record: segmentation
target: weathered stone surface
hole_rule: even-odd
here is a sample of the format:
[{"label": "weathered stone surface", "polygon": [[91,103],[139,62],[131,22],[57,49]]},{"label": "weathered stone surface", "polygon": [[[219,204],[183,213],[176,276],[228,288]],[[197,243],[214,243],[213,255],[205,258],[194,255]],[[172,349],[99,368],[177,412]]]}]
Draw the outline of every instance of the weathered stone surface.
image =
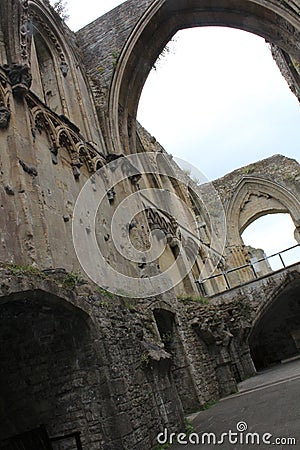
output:
[{"label": "weathered stone surface", "polygon": [[[149,450],[155,447],[157,434],[165,427],[175,432],[184,428],[183,415],[236,390],[236,383],[254,373],[253,359],[260,368],[300,351],[299,277],[299,264],[256,280],[249,266],[226,277],[226,270],[247,264],[251,255],[241,240],[241,232],[255,218],[267,212],[289,212],[294,222],[296,239],[300,239],[300,170],[297,162],[278,155],[238,170],[213,183],[220,201],[211,198],[210,186],[197,187],[176,165],[156,140],[134,120],[140,91],[153,62],[173,33],[182,26],[213,24],[240,27],[264,36],[283,49],[297,69],[299,27],[298,4],[291,0],[276,5],[268,1],[215,1],[213,13],[211,2],[172,0],[129,0],[75,34],[70,31],[46,0],[23,1],[3,0],[0,4],[0,227],[0,448],[4,448],[8,437],[45,422],[51,435],[81,430],[84,450]],[[95,227],[96,242],[106,262],[119,273],[138,281],[140,286],[174,266],[177,283],[168,291],[156,296],[138,295],[131,288],[120,296],[111,293],[113,281],[108,275],[99,287],[87,280],[76,255],[72,237],[75,205],[82,188],[90,179],[92,196],[103,198],[94,222],[84,225],[83,247],[93,257],[90,241]],[[138,213],[121,222],[120,234],[128,237],[122,253],[116,248],[112,219],[123,201],[136,193]],[[151,246],[149,235],[155,243],[165,242],[165,250],[150,262],[146,257]],[[147,168],[128,162],[124,154],[147,154]],[[218,207],[226,212],[217,229],[213,231],[207,208],[216,216]],[[179,257],[182,247],[186,263],[196,252],[196,258],[187,274],[182,275],[185,268]],[[225,250],[219,256],[214,239],[224,233]],[[179,197],[187,209],[173,208],[172,195]],[[118,169],[123,179],[112,187],[109,183]],[[130,257],[132,248],[145,255],[141,261]],[[182,221],[193,231],[187,238]],[[280,335],[281,350],[273,344]]]}]

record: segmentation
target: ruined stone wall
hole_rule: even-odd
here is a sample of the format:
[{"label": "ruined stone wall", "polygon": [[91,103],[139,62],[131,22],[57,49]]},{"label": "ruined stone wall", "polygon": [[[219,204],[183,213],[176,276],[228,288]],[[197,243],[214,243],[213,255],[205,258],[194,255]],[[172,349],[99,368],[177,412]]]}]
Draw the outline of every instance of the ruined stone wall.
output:
[{"label": "ruined stone wall", "polygon": [[[142,307],[80,282],[62,271],[42,272],[28,268],[1,268],[1,330],[1,337],[5,341],[1,347],[1,357],[4,364],[1,369],[1,444],[12,434],[34,427],[42,421],[52,435],[81,430],[83,448],[95,449],[128,449],[153,448],[156,436],[165,425],[174,430],[183,427],[183,410],[170,371],[171,359],[152,329],[151,320]],[[73,448],[72,443],[67,441],[66,449]]]},{"label": "ruined stone wall", "polygon": [[126,41],[139,20],[148,7],[153,3],[153,0],[130,0],[123,3],[86,26],[76,33],[76,38],[82,54],[83,62],[89,73],[92,77],[100,80],[100,83],[108,88],[121,51]]},{"label": "ruined stone wall", "polygon": [[226,206],[232,197],[243,177],[251,176],[255,177],[257,175],[260,177],[276,182],[283,187],[287,189],[296,196],[298,196],[300,192],[299,181],[300,183],[299,168],[299,164],[296,160],[280,155],[275,155],[273,156],[238,169],[230,173],[219,179],[212,181],[218,191],[222,199],[222,203]]},{"label": "ruined stone wall", "polygon": [[[244,244],[241,236],[246,227],[263,215],[275,213],[289,213],[295,225],[294,238],[299,242],[300,207],[299,200],[300,179],[299,165],[297,161],[280,155],[277,155],[239,169],[218,180],[212,181],[219,195],[225,210],[227,226],[226,235],[226,262],[227,268],[237,268],[249,263],[251,256]],[[230,274],[229,279],[231,286],[253,279],[253,270],[244,269]]]},{"label": "ruined stone wall", "polygon": [[[205,261],[209,260],[208,270],[222,271],[226,263],[222,257],[217,263],[211,239],[213,234],[203,206],[194,199],[192,182],[172,162],[158,143],[132,119],[132,153],[152,154],[148,162],[151,169],[146,175],[125,161],[125,140],[120,146],[108,123],[107,100],[112,76],[119,68],[119,54],[139,19],[152,2],[131,0],[86,27],[74,36],[51,9],[47,1],[37,0],[30,2],[5,0],[0,3],[0,210],[1,241],[0,246],[1,361],[0,382],[0,446],[5,447],[8,436],[45,423],[52,436],[77,430],[82,432],[83,448],[91,450],[135,450],[155,448],[157,434],[167,427],[170,432],[184,429],[183,415],[236,390],[236,383],[255,372],[249,355],[248,332],[263,306],[283,282],[289,282],[284,272],[210,300],[200,295],[196,283]],[[132,287],[120,296],[111,293],[113,280],[107,275],[101,288],[86,279],[75,252],[72,237],[72,225],[77,221],[85,232],[81,244],[93,263],[92,232],[88,221],[89,209],[84,217],[74,217],[74,208],[80,192],[87,179],[91,179],[91,195],[98,198],[104,193],[102,205],[96,219],[96,239],[106,261],[119,271],[139,281],[140,293],[147,281],[175,262],[176,282],[185,267],[176,260],[181,244],[187,255],[193,252],[195,241],[201,244],[191,271],[172,289],[154,296],[144,295],[137,297]],[[299,167],[295,162],[280,156],[243,169],[214,184],[225,207],[245,177],[282,182],[286,195],[278,199],[297,198],[282,204],[291,212],[297,226],[297,200],[299,196]],[[131,237],[124,250],[130,255],[130,242],[141,252],[146,252],[151,231],[155,240],[166,239],[166,251],[150,264],[146,261],[124,260],[116,249],[110,226],[115,211],[130,194],[137,194],[136,203],[143,208],[134,218],[123,220],[119,233]],[[180,198],[191,213],[186,218],[181,207],[178,215],[189,226],[202,225],[200,240],[189,237],[168,212],[173,203],[171,193]],[[122,182],[110,187],[109,182],[118,167],[122,173]],[[215,294],[225,283],[214,281],[206,294]],[[242,218],[232,207],[235,228],[239,231]],[[155,188],[170,196],[163,200]],[[147,198],[141,192],[144,187],[151,191]],[[259,292],[263,292],[264,298],[258,305]],[[71,450],[72,444],[68,441],[63,448]],[[134,61],[143,61],[137,52]],[[162,43],[158,34],[157,49]],[[153,58],[146,53],[144,61]],[[98,190],[97,177],[102,179]],[[102,168],[101,175],[94,174]]]},{"label": "ruined stone wall", "polygon": [[[214,363],[216,377],[221,395],[226,395],[236,390],[236,383],[254,374],[255,370],[252,357],[258,364],[257,369],[268,367],[268,364],[277,363],[286,358],[297,355],[299,351],[296,343],[300,325],[300,319],[297,299],[299,286],[299,263],[290,267],[265,276],[258,280],[249,282],[241,286],[210,298],[209,302],[199,302],[187,299],[185,303],[189,319],[189,325],[207,347]],[[266,332],[266,326],[270,326],[270,330]],[[263,345],[268,346],[263,353]],[[258,338],[259,332],[261,333],[260,342]]]},{"label": "ruined stone wall", "polygon": [[[77,198],[85,183],[96,170],[109,164],[115,156],[108,153],[104,145],[96,111],[91,100],[91,93],[77,57],[72,34],[67,32],[64,42],[62,37],[65,26],[41,1],[36,1],[30,8],[23,20],[31,18],[34,31],[27,46],[28,64],[8,64],[9,44],[1,73],[2,123],[0,136],[2,149],[0,160],[2,175],[2,206],[7,215],[1,215],[2,237],[2,262],[35,265],[43,269],[59,267],[75,271],[81,270],[74,250],[72,235],[73,214]],[[158,162],[153,161],[153,173],[146,176],[131,176],[123,166],[123,159],[119,159],[124,175],[122,183],[112,189],[106,188],[112,174],[103,170],[101,175],[104,179],[104,196],[97,224],[98,243],[105,258],[116,268],[124,267],[123,260],[116,252],[110,229],[111,218],[124,198],[144,187],[152,189]],[[158,186],[181,197],[189,205],[189,196],[179,184],[168,176],[168,166],[163,177],[157,180]],[[149,219],[143,214],[138,222],[138,230],[133,229],[131,233],[135,241],[146,248],[149,229]],[[171,245],[176,245],[175,228],[156,210],[151,220],[167,235]],[[130,261],[124,266],[130,276],[143,274],[138,266]],[[164,267],[175,260],[169,245],[161,263]],[[148,151],[148,137],[146,131],[140,141],[141,151]],[[181,289],[195,290],[194,280],[190,279]],[[159,199],[154,195],[151,201],[154,208]],[[87,245],[90,240],[87,232],[85,237]],[[124,222],[124,231],[131,224]],[[2,16],[3,27],[8,25]],[[158,143],[153,152],[158,154]],[[21,25],[13,22],[12,28]],[[139,201],[141,210],[143,201]]]},{"label": "ruined stone wall", "polygon": [[[37,102],[15,99],[10,95],[11,120],[7,128],[1,131],[1,193],[1,202],[2,208],[5,213],[1,215],[2,240],[1,245],[1,262],[24,264],[34,264],[42,268],[63,266],[71,270],[76,261],[72,243],[71,228],[72,213],[76,199],[85,179],[90,175],[86,166],[81,169],[82,175],[81,180],[76,180],[72,170],[76,168],[72,163],[69,151],[63,143],[55,148],[47,135],[50,124],[44,121],[45,117],[42,112],[36,121],[32,120],[32,114]],[[56,117],[58,130],[70,130],[69,123]],[[80,164],[79,159],[73,164]]]},{"label": "ruined stone wall", "polygon": [[[136,300],[116,297],[61,270],[41,271],[28,267],[1,267],[1,335],[3,342],[1,349],[1,360],[5,362],[1,370],[1,432],[0,447],[10,435],[33,427],[41,421],[46,424],[50,435],[65,434],[79,429],[82,434],[83,448],[96,449],[127,449],[154,448],[157,434],[166,427],[171,431],[184,430],[183,413],[195,410],[225,393],[216,376],[214,355],[189,323],[190,312],[184,303],[180,304],[174,297],[167,296],[162,300],[144,299]],[[170,334],[160,334],[158,312],[167,311],[174,316],[174,327]],[[68,440],[63,448],[72,450],[73,444]]]},{"label": "ruined stone wall", "polygon": [[[1,82],[0,92],[1,118],[0,140],[1,144],[1,207],[5,214],[1,214],[1,262],[36,265],[42,268],[63,267],[76,270],[76,259],[72,243],[71,230],[72,211],[80,189],[99,159],[103,158],[102,142],[90,91],[84,77],[83,72],[76,58],[72,40],[64,40],[64,26],[59,19],[44,2],[38,1],[24,7],[25,3],[14,2],[14,11],[10,16],[7,9],[12,8],[11,2],[1,2],[1,26],[5,46],[2,54],[0,74]],[[9,38],[13,33],[17,34],[23,29],[22,40]],[[31,34],[25,33],[30,22]]]}]

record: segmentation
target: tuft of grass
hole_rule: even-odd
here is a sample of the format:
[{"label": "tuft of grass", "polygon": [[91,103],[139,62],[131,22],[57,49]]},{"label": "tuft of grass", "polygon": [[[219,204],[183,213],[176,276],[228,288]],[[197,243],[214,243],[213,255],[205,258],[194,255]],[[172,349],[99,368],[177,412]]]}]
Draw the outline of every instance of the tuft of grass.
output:
[{"label": "tuft of grass", "polygon": [[131,312],[136,312],[136,308],[134,304],[129,301],[130,300],[125,299],[124,301],[123,299],[122,305]]},{"label": "tuft of grass", "polygon": [[171,343],[173,339],[173,335],[171,331],[164,333],[162,336],[162,342],[166,344],[169,343]]},{"label": "tuft of grass", "polygon": [[247,318],[251,316],[252,309],[249,303],[246,303],[242,301],[239,301],[237,304],[237,306],[242,315]]},{"label": "tuft of grass", "polygon": [[152,321],[144,321],[144,325],[145,329],[149,331],[153,336],[156,336],[156,334],[154,326]]},{"label": "tuft of grass", "polygon": [[11,271],[14,275],[25,274],[33,274],[37,275],[42,276],[42,272],[37,268],[33,266],[29,265],[23,265],[11,264],[13,265],[9,265],[9,267]]},{"label": "tuft of grass", "polygon": [[112,57],[112,64],[114,68],[116,67],[118,60],[119,56],[119,52],[116,50],[115,50],[111,53]]},{"label": "tuft of grass", "polygon": [[66,1],[62,0],[58,0],[53,3],[54,2],[51,2],[52,6],[59,16],[63,21],[67,21],[69,18],[68,10],[67,9],[67,5]]},{"label": "tuft of grass", "polygon": [[109,307],[109,302],[101,301],[99,304],[100,307],[104,308],[105,307]]},{"label": "tuft of grass", "polygon": [[214,405],[218,403],[218,400],[211,400],[207,402],[203,405],[202,404],[201,410],[207,410],[214,406]]},{"label": "tuft of grass", "polygon": [[255,171],[255,167],[250,165],[251,166],[247,166],[242,169],[242,172],[245,174],[250,174],[254,172]]},{"label": "tuft of grass", "polygon": [[110,292],[105,289],[104,289],[100,287],[98,287],[97,290],[100,294],[105,295],[105,296],[110,298],[114,298],[114,295]]},{"label": "tuft of grass", "polygon": [[147,353],[143,353],[140,358],[141,367],[142,369],[146,369],[149,366],[150,362],[150,358],[148,354]]},{"label": "tuft of grass", "polygon": [[188,437],[191,433],[195,432],[194,431],[194,428],[191,422],[188,418],[185,419],[186,433]]},{"label": "tuft of grass", "polygon": [[199,303],[203,305],[205,305],[209,304],[209,302],[208,298],[200,296],[194,296],[191,295],[187,296],[179,296],[178,299],[179,301],[186,302],[195,302]]},{"label": "tuft of grass", "polygon": [[69,272],[64,278],[62,282],[62,283],[65,287],[72,288],[76,287],[78,285],[83,283],[84,281],[80,274],[76,272]]},{"label": "tuft of grass", "polygon": [[285,175],[284,178],[285,180],[289,181],[293,181],[295,177],[290,173],[289,173]]}]

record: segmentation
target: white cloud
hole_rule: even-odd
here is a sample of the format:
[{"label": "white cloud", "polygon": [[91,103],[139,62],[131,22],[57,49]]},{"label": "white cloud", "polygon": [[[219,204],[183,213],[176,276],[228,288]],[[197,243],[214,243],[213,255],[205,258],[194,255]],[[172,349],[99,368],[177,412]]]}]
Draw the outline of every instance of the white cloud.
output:
[{"label": "white cloud", "polygon": [[158,71],[150,74],[143,91],[139,108],[138,117],[141,122],[165,147],[172,154],[189,160],[210,177],[216,178],[238,167],[278,153],[297,158],[300,154],[299,106],[297,100],[290,91],[271,56],[269,48],[262,38],[242,31],[225,28],[209,27],[181,31],[178,35],[175,54],[168,56],[164,64],[158,67]]}]

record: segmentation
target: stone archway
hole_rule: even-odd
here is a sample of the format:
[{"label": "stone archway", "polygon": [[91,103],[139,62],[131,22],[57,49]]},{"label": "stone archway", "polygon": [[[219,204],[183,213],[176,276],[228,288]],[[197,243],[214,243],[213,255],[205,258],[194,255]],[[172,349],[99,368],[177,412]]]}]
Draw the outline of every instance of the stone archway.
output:
[{"label": "stone archway", "polygon": [[196,386],[191,373],[191,369],[181,338],[176,321],[176,316],[169,310],[157,308],[152,311],[156,322],[157,328],[165,349],[172,356],[172,362],[170,375],[174,381],[174,386],[181,401],[185,413],[188,413],[197,410],[201,405]]},{"label": "stone archway", "polygon": [[[243,241],[242,234],[246,227],[259,218],[266,215],[284,213],[290,215],[295,227],[294,236],[299,244],[300,214],[300,203],[298,187],[299,179],[299,166],[298,161],[279,155],[274,156],[234,171],[217,180],[212,181],[225,210],[226,224],[226,242],[224,264],[226,275],[225,279],[228,288],[233,288],[242,284],[252,281],[256,278],[269,274],[273,269],[264,260],[265,255],[260,248],[257,252],[251,246],[247,247]],[[291,252],[283,254],[293,258],[298,249],[294,248]],[[282,268],[284,263],[291,264],[291,260],[284,257],[282,261]],[[215,291],[220,292],[227,288],[215,286]],[[287,250],[284,246],[275,251]],[[295,241],[290,247],[297,246]]]},{"label": "stone archway", "polygon": [[138,104],[142,89],[153,64],[164,47],[176,32],[181,29],[198,26],[226,26],[248,31],[263,37],[283,50],[293,58],[300,61],[300,50],[297,44],[300,28],[299,19],[295,10],[285,2],[278,4],[272,1],[252,0],[217,0],[213,2],[205,0],[200,3],[196,0],[154,0],[134,27],[121,52],[112,79],[109,97],[109,123],[113,145],[116,151],[122,149],[128,153],[135,153],[135,121]]},{"label": "stone archway", "polygon": [[[92,449],[98,449],[104,434],[103,424],[112,414],[104,364],[99,355],[101,348],[94,348],[93,325],[89,316],[80,309],[54,294],[37,289],[8,295],[0,298],[0,437],[0,448],[5,447],[6,441],[10,436],[35,428],[41,424],[45,424],[50,435],[61,435],[81,430],[83,446]],[[64,448],[72,448],[73,441],[69,440]],[[112,419],[110,432],[116,429]]]},{"label": "stone archway", "polygon": [[[293,221],[295,226],[295,230],[298,230],[300,225],[300,202],[298,197],[296,183],[288,185],[284,177],[281,173],[277,174],[271,172],[278,164],[287,169],[292,168],[298,170],[298,166],[297,162],[281,156],[277,155],[273,157],[257,163],[252,166],[253,175],[241,175],[242,169],[236,173],[229,174],[223,179],[233,185],[226,207],[227,238],[226,250],[227,254],[226,261],[229,268],[234,269],[243,266],[249,262],[250,256],[247,247],[245,247],[242,237],[243,231],[252,223],[257,219],[268,214],[288,213]],[[253,280],[253,270],[249,267],[231,273],[229,278],[232,286],[248,281]],[[268,273],[268,265],[264,268]],[[260,167],[262,170],[260,175]]]},{"label": "stone archway", "polygon": [[285,185],[283,179],[281,183],[259,176],[244,176],[239,182],[229,203],[226,212],[226,218],[228,226],[227,233],[228,244],[231,245],[241,243],[241,234],[250,224],[260,217],[268,214],[289,213],[296,227],[300,226],[300,201],[293,191],[289,190]]},{"label": "stone archway", "polygon": [[300,285],[300,279],[298,277],[283,287],[277,295],[273,296],[257,317],[251,332],[249,339],[249,345],[252,358],[257,370],[261,370],[282,362],[287,359],[300,356],[300,303],[299,299]]}]

